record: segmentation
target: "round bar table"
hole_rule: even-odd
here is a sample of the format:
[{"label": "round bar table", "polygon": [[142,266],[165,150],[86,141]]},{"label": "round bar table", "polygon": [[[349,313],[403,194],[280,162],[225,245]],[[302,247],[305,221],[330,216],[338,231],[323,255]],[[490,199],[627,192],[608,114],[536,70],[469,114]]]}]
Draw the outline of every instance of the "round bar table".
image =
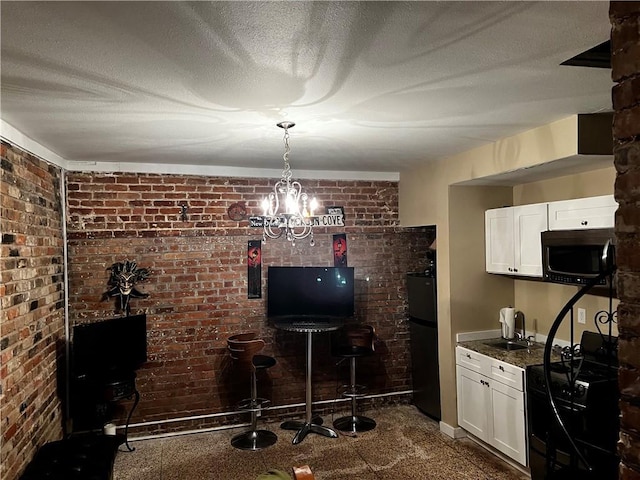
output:
[{"label": "round bar table", "polygon": [[306,333],[306,398],[305,403],[306,409],[304,421],[286,421],[281,424],[282,429],[297,431],[292,441],[293,445],[302,442],[308,433],[314,433],[332,438],[338,438],[337,434],[333,429],[321,425],[322,419],[318,417],[313,419],[312,412],[312,337],[314,333],[328,332],[337,330],[343,326],[343,321],[334,317],[315,317],[311,319],[282,317],[273,320],[274,327],[277,329],[302,333]]}]

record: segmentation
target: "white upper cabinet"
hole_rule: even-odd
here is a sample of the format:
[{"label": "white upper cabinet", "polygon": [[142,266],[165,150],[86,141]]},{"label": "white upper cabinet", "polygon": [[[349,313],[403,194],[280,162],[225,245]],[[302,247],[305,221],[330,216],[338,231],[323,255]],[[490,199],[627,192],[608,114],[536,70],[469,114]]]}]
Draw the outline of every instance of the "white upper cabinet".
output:
[{"label": "white upper cabinet", "polygon": [[485,249],[486,271],[492,273],[504,273],[508,274],[513,272],[514,260],[514,254],[513,212],[511,207],[493,209],[485,211]]},{"label": "white upper cabinet", "polygon": [[486,271],[490,273],[498,273],[527,276],[542,277],[542,266],[540,232],[547,230],[547,203],[535,204],[486,210],[485,215],[485,225]]},{"label": "white upper cabinet", "polygon": [[522,206],[514,207],[514,242],[514,265],[517,270],[517,274],[538,277],[543,277],[542,264],[541,232],[547,231],[547,213],[546,204],[532,204]]},{"label": "white upper cabinet", "polygon": [[613,228],[615,212],[618,206],[614,199],[613,195],[600,196],[561,201],[552,202],[548,204],[548,212],[549,230],[567,230],[601,228]]}]

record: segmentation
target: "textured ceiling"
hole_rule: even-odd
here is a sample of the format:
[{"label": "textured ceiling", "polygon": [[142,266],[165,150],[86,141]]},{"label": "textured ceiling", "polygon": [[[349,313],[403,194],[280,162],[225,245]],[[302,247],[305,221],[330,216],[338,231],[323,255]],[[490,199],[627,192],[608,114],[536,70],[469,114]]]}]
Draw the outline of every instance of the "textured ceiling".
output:
[{"label": "textured ceiling", "polygon": [[177,2],[23,2],[1,1],[2,64],[1,117],[10,126],[70,162],[116,162],[114,170],[128,163],[165,164],[174,168],[191,165],[281,169],[283,132],[274,125],[285,119],[298,123],[291,131],[291,163],[293,170],[398,172],[410,166],[451,155],[575,114],[612,110],[610,70],[558,65],[563,61],[609,39],[608,2]]}]

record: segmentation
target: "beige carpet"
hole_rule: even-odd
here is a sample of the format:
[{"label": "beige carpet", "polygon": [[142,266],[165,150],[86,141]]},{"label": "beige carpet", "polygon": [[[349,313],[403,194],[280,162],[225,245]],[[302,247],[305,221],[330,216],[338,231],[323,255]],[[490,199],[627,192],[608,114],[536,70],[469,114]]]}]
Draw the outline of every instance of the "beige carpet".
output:
[{"label": "beige carpet", "polygon": [[[258,475],[274,467],[291,473],[292,466],[310,465],[317,480],[385,480],[408,479],[412,480],[445,479],[449,480],[468,479],[525,479],[529,477],[510,466],[468,439],[454,440],[440,432],[437,423],[424,415],[411,405],[390,406],[364,412],[376,420],[378,425],[374,430],[362,433],[355,437],[341,435],[336,440],[310,433],[300,445],[290,444],[295,432],[280,429],[278,424],[260,424],[278,434],[278,442],[269,448],[255,452],[236,450],[230,444],[230,438],[244,429],[238,429],[132,442],[135,452],[119,452],[115,462],[114,480],[210,480],[255,480]],[[325,417],[325,424],[330,424],[332,419]]]}]

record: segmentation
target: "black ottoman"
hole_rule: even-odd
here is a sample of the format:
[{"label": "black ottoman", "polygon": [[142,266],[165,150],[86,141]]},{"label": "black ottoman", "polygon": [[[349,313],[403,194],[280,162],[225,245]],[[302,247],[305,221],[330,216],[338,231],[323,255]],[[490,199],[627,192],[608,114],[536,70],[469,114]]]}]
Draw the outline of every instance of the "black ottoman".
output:
[{"label": "black ottoman", "polygon": [[115,458],[120,444],[124,443],[125,439],[123,435],[110,436],[89,434],[71,437],[63,440],[47,443],[40,448],[19,480],[111,480]]}]

